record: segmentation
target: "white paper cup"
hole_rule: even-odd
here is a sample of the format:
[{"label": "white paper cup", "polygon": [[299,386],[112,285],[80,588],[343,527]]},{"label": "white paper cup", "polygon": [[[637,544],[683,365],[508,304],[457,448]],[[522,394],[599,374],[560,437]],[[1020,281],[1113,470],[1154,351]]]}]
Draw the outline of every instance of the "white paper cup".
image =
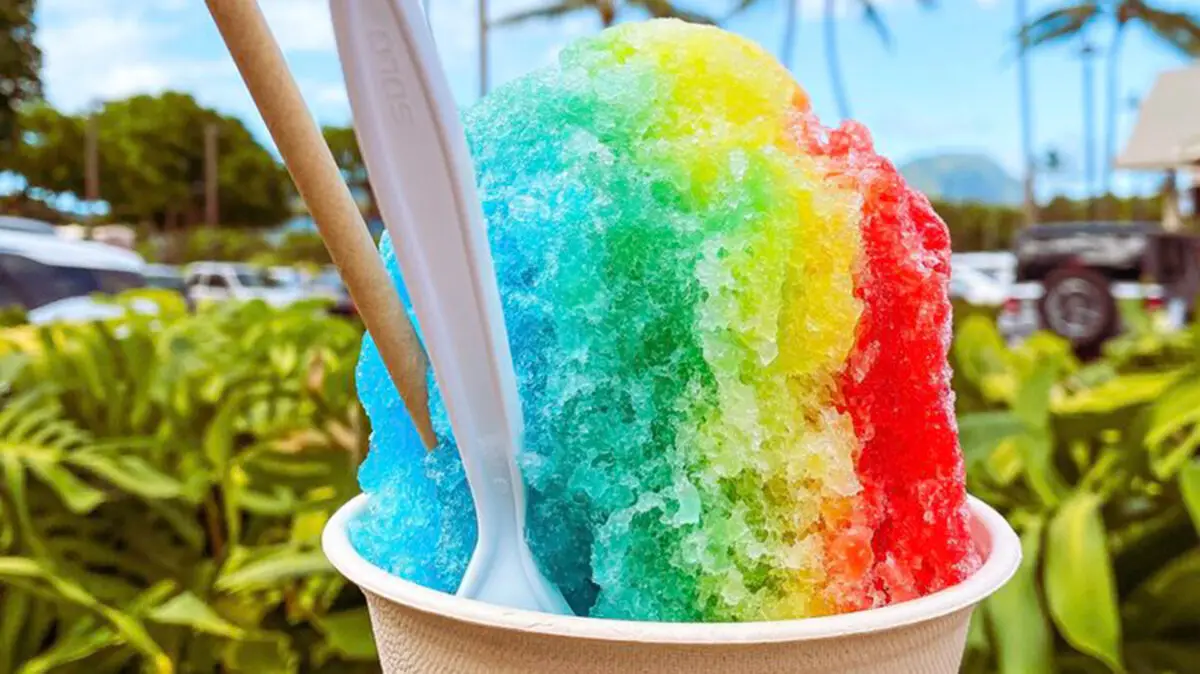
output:
[{"label": "white paper cup", "polygon": [[1020,540],[1002,517],[982,501],[970,498],[972,534],[986,560],[977,572],[957,586],[918,599],[852,614],[777,622],[703,624],[622,621],[551,615],[504,608],[431,590],[391,575],[362,558],[348,541],[347,524],[364,507],[367,496],[360,496],[343,506],[328,523],[323,536],[323,549],[333,565],[365,592],[384,674],[621,673],[670,674],[726,673],[955,674],[963,656],[969,620],[975,606],[1006,583],[1020,564]]}]

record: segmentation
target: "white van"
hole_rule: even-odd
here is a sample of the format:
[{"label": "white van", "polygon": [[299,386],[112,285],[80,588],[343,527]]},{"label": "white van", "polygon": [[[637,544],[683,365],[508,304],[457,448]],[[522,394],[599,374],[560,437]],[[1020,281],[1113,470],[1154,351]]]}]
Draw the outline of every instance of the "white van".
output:
[{"label": "white van", "polygon": [[36,233],[0,230],[0,309],[15,306],[25,310],[29,321],[34,324],[61,321],[87,321],[115,317],[124,311],[121,307],[93,299],[96,294],[112,295],[126,290],[145,286],[145,261],[134,252],[94,242],[84,241],[71,241]]},{"label": "white van", "polygon": [[188,295],[197,305],[212,302],[261,300],[272,306],[283,307],[306,298],[302,288],[285,286],[260,267],[246,264],[219,262],[199,262],[188,266],[184,273]]}]

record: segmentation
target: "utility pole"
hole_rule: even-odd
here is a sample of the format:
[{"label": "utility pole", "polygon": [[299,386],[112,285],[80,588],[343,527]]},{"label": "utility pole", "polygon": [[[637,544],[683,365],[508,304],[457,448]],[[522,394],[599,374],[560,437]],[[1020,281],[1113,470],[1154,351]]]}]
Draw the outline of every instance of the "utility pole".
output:
[{"label": "utility pole", "polygon": [[218,181],[219,177],[218,168],[218,128],[215,123],[210,122],[205,125],[204,132],[205,166],[205,220],[207,225],[214,227],[220,223],[219,197]]},{"label": "utility pole", "polygon": [[1096,167],[1095,126],[1094,63],[1095,47],[1085,40],[1081,53],[1083,66],[1083,93],[1084,135],[1085,176],[1086,184],[1085,191],[1088,220],[1095,220],[1096,216],[1095,189],[1096,181],[1095,171]]}]

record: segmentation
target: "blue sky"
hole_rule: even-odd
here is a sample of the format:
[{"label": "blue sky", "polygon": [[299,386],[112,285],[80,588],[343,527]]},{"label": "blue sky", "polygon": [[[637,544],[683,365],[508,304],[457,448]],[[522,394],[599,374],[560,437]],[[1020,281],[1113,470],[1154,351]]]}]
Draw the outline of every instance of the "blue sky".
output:
[{"label": "blue sky", "polygon": [[[1012,0],[942,0],[937,11],[923,11],[911,0],[878,0],[893,33],[893,49],[886,49],[857,12],[843,9],[838,26],[843,65],[854,116],[871,128],[882,151],[898,162],[945,150],[987,153],[1015,174],[1020,164],[1015,65],[1012,46],[1016,23]],[[75,111],[109,98],[172,89],[192,92],[201,102],[242,118],[265,141],[266,132],[199,0],[40,0],[37,18],[40,43],[44,51],[47,94],[53,104]],[[325,0],[260,0],[315,115],[323,123],[348,123],[349,113]],[[1076,193],[1082,188],[1082,140],[1081,67],[1076,44],[1041,51],[1034,57],[1035,137],[1040,150],[1056,148],[1067,160],[1064,172],[1043,179],[1043,193]],[[494,30],[492,42],[493,81],[497,85],[553,60],[563,43],[600,29],[595,16],[581,14],[562,19]],[[475,0],[431,0],[430,20],[457,99],[464,106],[476,99]],[[1146,93],[1159,71],[1186,66],[1186,62],[1139,31],[1128,39],[1121,68],[1121,143],[1137,117],[1132,102]],[[800,0],[803,19],[793,60],[795,73],[827,123],[836,120],[822,43],[821,0]],[[762,0],[726,25],[778,52],[785,0]],[[1116,186],[1123,191],[1145,192],[1154,183],[1145,176],[1117,174]],[[546,0],[491,0],[494,18]],[[734,0],[694,0],[691,5],[722,15]],[[1164,0],[1163,6],[1200,11],[1200,0]],[[1032,14],[1060,4],[1054,0],[1030,0]],[[1102,68],[1097,69],[1098,93],[1103,94]],[[1108,36],[1100,30],[1095,40],[1103,45]]]}]

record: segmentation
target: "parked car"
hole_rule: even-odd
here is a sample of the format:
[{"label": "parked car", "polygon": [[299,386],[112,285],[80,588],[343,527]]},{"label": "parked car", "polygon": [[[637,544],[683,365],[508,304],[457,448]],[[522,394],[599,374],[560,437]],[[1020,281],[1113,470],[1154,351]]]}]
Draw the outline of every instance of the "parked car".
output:
[{"label": "parked car", "polygon": [[190,310],[195,307],[189,294],[182,270],[177,266],[158,264],[147,264],[145,273],[147,287],[177,292],[183,297]]},{"label": "parked car", "polygon": [[24,310],[30,323],[96,320],[118,316],[125,311],[123,307],[97,299],[97,295],[112,295],[126,290],[145,286],[145,263],[137,254],[95,242],[69,241],[36,233],[0,230],[0,308],[15,307]]},{"label": "parked car", "polygon": [[0,215],[0,231],[11,232],[20,232],[52,236],[56,234],[54,227],[50,224],[42,221],[26,218],[14,216],[4,216]]},{"label": "parked car", "polygon": [[[1070,339],[1087,329],[1087,319],[1092,318],[1090,304],[1075,297],[1063,297],[1058,300],[1071,305],[1055,310],[1055,315],[1064,317],[1061,322],[1051,325],[1044,324],[1039,314],[1039,307],[1045,295],[1045,288],[1041,282],[1017,283],[1010,287],[1008,299],[1004,302],[997,318],[997,326],[1002,335],[1010,342],[1019,341],[1041,329],[1048,329]],[[1160,285],[1129,282],[1115,282],[1109,285],[1109,290],[1115,302],[1139,304],[1145,310],[1151,312],[1164,311],[1167,306],[1164,288]],[[1167,323],[1172,328],[1182,327],[1183,323],[1179,317],[1168,316]],[[1116,331],[1122,330],[1118,311]]]},{"label": "parked car", "polygon": [[953,269],[969,268],[990,278],[1003,287],[1007,287],[1015,282],[1016,272],[1016,256],[1010,251],[986,251],[983,252],[956,253],[952,255],[951,264]]},{"label": "parked car", "polygon": [[266,269],[267,275],[280,287],[294,288],[298,290],[303,290],[310,280],[310,274],[305,271],[295,267],[283,266],[273,266]]},{"label": "parked car", "polygon": [[[1036,303],[1036,320],[1032,324],[1052,331],[1070,340],[1080,352],[1095,352],[1102,343],[1121,329],[1118,301],[1139,301],[1151,307],[1166,307],[1175,324],[1184,324],[1194,313],[1196,296],[1200,290],[1200,238],[1190,235],[1165,233],[1154,223],[1083,223],[1046,225],[1028,228],[1019,234],[1014,245],[1017,262],[1017,285],[1037,284],[1038,290],[1027,290],[1012,299],[1025,305],[1006,306],[1005,314],[1026,315],[1030,299]],[[1009,317],[1015,323],[1030,324],[1027,318],[1016,319]]]},{"label": "parked car", "polygon": [[252,265],[220,262],[200,262],[189,266],[185,272],[185,284],[190,298],[194,303],[261,300],[273,306],[286,306],[305,298],[305,294],[302,289],[282,286],[263,269]]},{"label": "parked car", "polygon": [[1000,307],[1008,298],[1007,286],[992,277],[968,265],[956,265],[952,262],[949,290],[951,298],[961,300],[975,306]]},{"label": "parked car", "polygon": [[312,278],[308,284],[309,290],[312,296],[329,299],[333,302],[332,311],[336,314],[347,316],[357,315],[357,310],[342,279],[336,268],[328,265]]}]

